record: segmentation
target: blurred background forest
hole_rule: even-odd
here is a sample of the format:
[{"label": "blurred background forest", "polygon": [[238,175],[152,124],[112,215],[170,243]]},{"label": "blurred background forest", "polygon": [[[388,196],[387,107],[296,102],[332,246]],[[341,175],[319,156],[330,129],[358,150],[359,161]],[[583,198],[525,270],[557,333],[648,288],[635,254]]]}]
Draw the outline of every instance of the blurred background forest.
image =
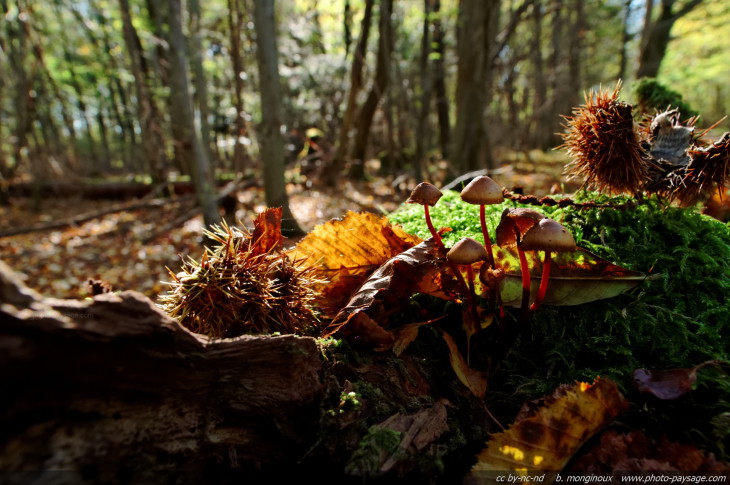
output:
[{"label": "blurred background forest", "polygon": [[[201,225],[246,218],[264,205],[283,206],[291,235],[351,209],[386,212],[405,199],[403,194],[422,179],[442,184],[466,172],[488,168],[499,183],[538,193],[575,190],[559,177],[566,155],[557,151],[564,119],[590,89],[611,88],[622,79],[622,98],[635,105],[637,116],[673,105],[681,107],[683,119],[701,112],[699,126],[708,126],[724,116],[730,99],[728,56],[730,52],[730,3],[720,0],[216,0],[207,2],[172,0],[0,0],[4,17],[0,30],[0,248],[13,267],[22,266],[32,286],[74,296],[90,271],[121,285],[155,294],[161,289],[154,274],[142,283],[129,274],[193,251]],[[76,271],[68,258],[81,258]]]}]

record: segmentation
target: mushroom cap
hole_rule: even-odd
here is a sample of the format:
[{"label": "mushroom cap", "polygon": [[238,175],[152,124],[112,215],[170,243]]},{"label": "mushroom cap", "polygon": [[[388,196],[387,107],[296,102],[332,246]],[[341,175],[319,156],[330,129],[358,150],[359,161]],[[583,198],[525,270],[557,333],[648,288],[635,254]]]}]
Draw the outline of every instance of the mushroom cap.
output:
[{"label": "mushroom cap", "polygon": [[456,264],[469,265],[479,261],[484,261],[488,258],[486,250],[483,245],[472,238],[466,237],[459,241],[448,251],[447,256],[448,259]]},{"label": "mushroom cap", "polygon": [[556,252],[575,251],[577,247],[574,239],[572,235],[566,228],[556,221],[548,218],[544,218],[527,232],[522,239],[521,247],[525,250],[539,250]]},{"label": "mushroom cap", "polygon": [[405,203],[416,203],[422,205],[434,206],[441,197],[442,196],[442,192],[432,184],[426,182],[422,182],[415,187],[411,193],[409,198]]},{"label": "mushroom cap", "polygon": [[461,192],[461,199],[466,202],[471,204],[486,205],[501,203],[504,199],[502,188],[492,179],[487,176],[480,176],[475,178],[468,184],[464,188]]},{"label": "mushroom cap", "polygon": [[[517,245],[528,231],[546,217],[542,214],[532,209],[526,208],[510,208],[503,211],[500,222],[496,229],[496,242],[501,247],[509,247]],[[517,235],[515,231],[519,234],[519,241]]]}]

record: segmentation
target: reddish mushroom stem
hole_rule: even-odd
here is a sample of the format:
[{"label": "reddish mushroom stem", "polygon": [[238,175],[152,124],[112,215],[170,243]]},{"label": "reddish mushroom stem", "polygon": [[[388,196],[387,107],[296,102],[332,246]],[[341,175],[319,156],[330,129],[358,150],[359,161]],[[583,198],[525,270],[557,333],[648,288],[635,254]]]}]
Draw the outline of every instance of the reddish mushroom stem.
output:
[{"label": "reddish mushroom stem", "polygon": [[432,223],[428,204],[423,204],[426,222],[428,228],[433,237],[441,257],[445,258],[456,278],[462,294],[469,295],[469,289],[463,276],[455,264],[446,257],[446,249],[442,239]]},{"label": "reddish mushroom stem", "polygon": [[543,267],[540,285],[534,301],[530,306],[529,309],[530,312],[535,312],[539,307],[542,303],[546,294],[549,280],[549,276],[551,267],[551,261],[552,257],[550,251],[545,251]]},{"label": "reddish mushroom stem", "polygon": [[530,289],[531,285],[529,268],[525,254],[518,244],[517,248],[520,261],[521,272],[522,282],[522,295],[521,310],[524,314],[528,310],[528,306],[530,294]]},{"label": "reddish mushroom stem", "polygon": [[487,251],[489,265],[493,268],[495,268],[495,261],[492,249],[492,244],[489,235],[486,223],[485,209],[485,205],[481,204],[480,207],[480,222],[484,240],[485,248]]}]

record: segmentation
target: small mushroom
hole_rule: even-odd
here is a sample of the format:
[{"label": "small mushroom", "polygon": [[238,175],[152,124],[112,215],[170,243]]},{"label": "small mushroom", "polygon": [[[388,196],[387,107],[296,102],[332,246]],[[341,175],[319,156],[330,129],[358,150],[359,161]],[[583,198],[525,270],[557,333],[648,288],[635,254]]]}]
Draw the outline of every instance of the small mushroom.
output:
[{"label": "small mushroom", "polygon": [[[447,259],[453,264],[466,266],[468,282],[468,291],[466,296],[467,302],[467,308],[466,317],[469,322],[466,326],[467,330],[467,340],[470,341],[471,336],[475,334],[479,329],[479,318],[477,313],[474,274],[472,265],[477,262],[488,260],[488,256],[484,247],[478,242],[472,238],[464,237],[451,248],[447,254]],[[468,344],[467,354],[469,354],[470,345]]]},{"label": "small mushroom", "polygon": [[544,252],[544,258],[542,274],[539,288],[534,301],[529,308],[530,313],[534,312],[542,303],[546,294],[551,266],[552,252],[560,252],[575,251],[577,248],[575,241],[571,233],[557,221],[548,218],[544,218],[536,225],[526,232],[522,240],[521,246],[523,250],[540,250]]},{"label": "small mushroom", "polygon": [[433,185],[427,182],[422,182],[415,187],[411,193],[406,203],[416,203],[423,206],[427,226],[435,241],[437,246],[442,253],[445,253],[445,247],[442,239],[436,230],[432,223],[429,211],[429,206],[434,206],[441,197],[443,193]]},{"label": "small mushroom", "polygon": [[504,210],[501,217],[500,223],[496,229],[496,234],[497,244],[501,247],[517,247],[520,263],[522,283],[522,298],[521,309],[523,314],[527,312],[530,293],[530,278],[529,267],[522,246],[522,239],[527,232],[546,216],[534,210],[526,208],[513,208]]},{"label": "small mushroom", "polygon": [[504,198],[502,189],[494,180],[487,176],[479,176],[472,180],[461,192],[461,199],[468,203],[480,206],[480,222],[485,245],[487,252],[489,265],[494,268],[495,262],[492,250],[492,245],[488,230],[486,223],[485,212],[485,206],[496,204],[503,202]]}]

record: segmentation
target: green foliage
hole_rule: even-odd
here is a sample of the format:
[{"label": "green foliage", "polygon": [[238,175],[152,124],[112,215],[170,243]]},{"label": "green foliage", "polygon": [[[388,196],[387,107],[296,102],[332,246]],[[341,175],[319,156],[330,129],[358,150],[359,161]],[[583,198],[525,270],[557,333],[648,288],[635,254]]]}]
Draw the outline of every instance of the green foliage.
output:
[{"label": "green foliage", "polygon": [[397,452],[401,438],[401,433],[386,427],[377,426],[373,426],[369,428],[368,432],[360,441],[358,448],[353,454],[347,464],[345,469],[348,474],[365,477],[370,477],[377,476],[381,465],[385,457]]},{"label": "green foliage", "polygon": [[691,108],[683,99],[681,94],[667,87],[654,78],[642,78],[634,82],[632,89],[633,93],[637,100],[637,106],[643,113],[652,114],[656,111],[661,112],[669,108],[678,108],[684,120],[685,119],[699,114]]},{"label": "green foliage", "polygon": [[[631,375],[636,368],[687,368],[711,359],[729,360],[730,356],[730,238],[730,226],[690,209],[662,206],[658,200],[646,200],[636,206],[625,210],[606,208],[581,209],[543,206],[536,209],[564,224],[573,234],[578,245],[626,268],[656,276],[628,293],[609,299],[571,307],[542,307],[522,332],[490,383],[492,398],[499,396],[518,406],[524,400],[545,395],[560,384],[603,376],[616,380],[625,392],[635,396]],[[723,371],[703,371],[699,391],[678,403],[649,403],[647,408],[663,411],[641,417],[661,429],[661,422],[688,413],[695,414],[686,427],[673,425],[679,434],[702,429],[704,444],[718,449],[713,433],[710,419],[730,411],[730,381]],[[451,243],[463,236],[478,237],[479,224],[475,206],[461,202],[457,193],[447,193],[432,211],[435,225],[455,227]],[[422,236],[428,236],[422,215],[405,205],[390,216],[391,220]],[[487,208],[492,235],[502,209],[519,204],[507,201]],[[629,199],[586,193],[576,199],[622,204]]]}]

